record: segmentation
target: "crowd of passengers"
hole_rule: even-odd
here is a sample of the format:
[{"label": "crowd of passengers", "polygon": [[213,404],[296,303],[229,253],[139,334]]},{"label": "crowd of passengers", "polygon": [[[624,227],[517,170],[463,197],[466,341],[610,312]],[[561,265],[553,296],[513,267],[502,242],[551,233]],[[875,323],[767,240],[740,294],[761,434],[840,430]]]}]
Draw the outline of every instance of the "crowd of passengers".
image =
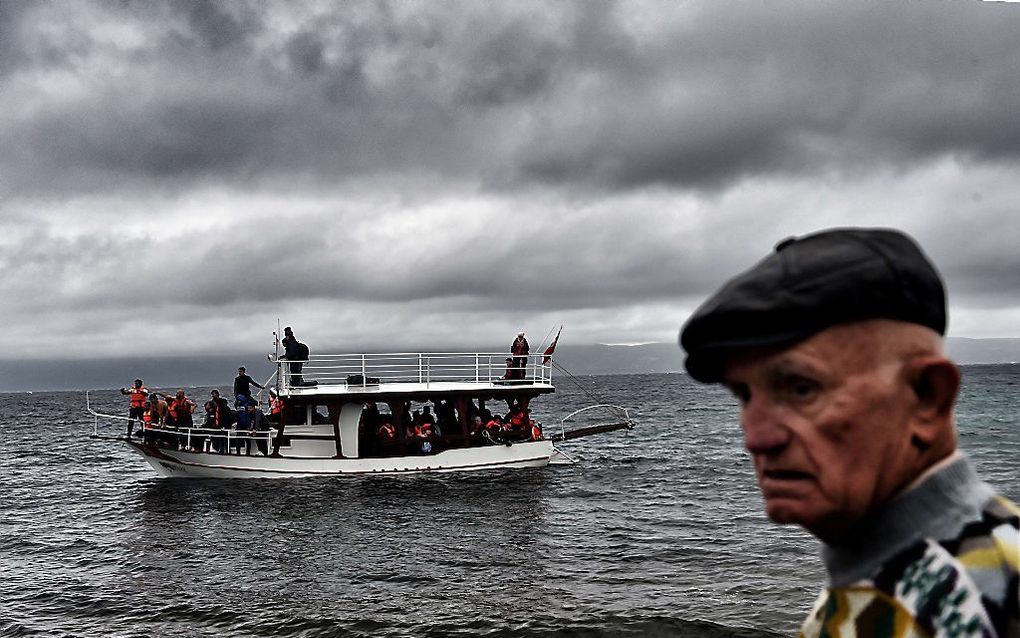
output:
[{"label": "crowd of passengers", "polygon": [[[218,389],[211,390],[209,400],[205,401],[200,412],[196,401],[186,395],[182,388],[172,395],[148,390],[141,379],[135,379],[132,387],[121,388],[121,393],[131,397],[126,437],[139,436],[147,443],[190,451],[205,451],[222,453],[251,454],[253,445],[264,455],[269,455],[268,443],[271,424],[278,423],[283,404],[274,391],[269,391],[270,414],[266,415],[251,392],[251,386],[264,387],[246,374],[244,367],[240,367],[234,382],[234,403],[222,397]],[[133,432],[136,419],[142,426],[141,431]]]},{"label": "crowd of passengers", "polygon": [[464,402],[466,427],[461,424],[453,400],[436,399],[431,402],[436,408],[426,404],[412,412],[410,401],[401,406],[402,413],[399,419],[390,414],[380,412],[377,403],[364,403],[359,430],[359,445],[364,456],[428,455],[453,447],[469,447],[493,444],[509,444],[515,442],[538,440],[542,438],[541,424],[531,419],[526,401],[508,401],[506,414],[493,413],[481,403],[481,408],[470,400]]},{"label": "crowd of passengers", "polygon": [[[242,366],[234,382],[234,400],[233,405],[214,388],[199,415],[198,404],[181,389],[170,395],[148,390],[141,379],[136,379],[132,387],[121,389],[121,393],[130,397],[131,404],[127,426],[127,437],[140,436],[146,443],[189,451],[242,454],[251,455],[254,448],[263,455],[271,455],[270,432],[272,426],[280,424],[280,416],[286,416],[285,424],[305,423],[305,405],[295,405],[290,408],[270,389],[267,416],[251,392],[251,386],[264,387],[249,377]],[[527,400],[508,400],[506,414],[493,413],[482,401],[463,400],[464,420],[458,419],[458,410],[453,400],[435,399],[412,412],[412,402],[401,403],[399,419],[390,413],[381,413],[376,403],[364,403],[359,429],[359,444],[362,456],[388,456],[433,454],[452,447],[465,447],[539,440],[542,436],[541,424],[531,419]],[[316,411],[312,411],[311,423],[326,424],[331,420]],[[133,433],[135,420],[142,422],[142,430]]]}]

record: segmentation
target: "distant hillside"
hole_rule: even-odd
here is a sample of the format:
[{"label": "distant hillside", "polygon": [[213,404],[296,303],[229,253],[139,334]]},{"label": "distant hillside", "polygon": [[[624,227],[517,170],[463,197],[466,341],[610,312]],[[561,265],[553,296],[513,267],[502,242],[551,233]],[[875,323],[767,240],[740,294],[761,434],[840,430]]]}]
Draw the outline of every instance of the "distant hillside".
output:
[{"label": "distant hillside", "polygon": [[1020,338],[999,338],[977,339],[949,337],[946,345],[948,354],[959,364],[1004,363],[1020,362]]},{"label": "distant hillside", "polygon": [[[150,387],[162,388],[217,385],[229,390],[238,365],[246,365],[250,374],[260,381],[271,375],[273,369],[266,361],[265,354],[250,353],[196,357],[128,359],[0,361],[0,391],[75,389],[120,387],[128,384],[136,377],[142,377]],[[683,372],[684,353],[675,343],[651,343],[633,346],[593,344],[589,345],[562,345],[557,348],[555,361],[575,374],[591,375]],[[948,353],[960,364],[1005,363],[1020,361],[1020,338],[973,339],[949,338],[947,345]]]}]

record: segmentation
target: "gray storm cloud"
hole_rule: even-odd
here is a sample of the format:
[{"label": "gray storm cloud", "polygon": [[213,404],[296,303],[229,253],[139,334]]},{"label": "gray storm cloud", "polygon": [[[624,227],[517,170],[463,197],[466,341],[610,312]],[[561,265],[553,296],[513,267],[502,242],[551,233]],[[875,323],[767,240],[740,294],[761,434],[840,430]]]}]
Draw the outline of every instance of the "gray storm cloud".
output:
[{"label": "gray storm cloud", "polygon": [[895,225],[916,234],[945,272],[952,293],[976,333],[1007,330],[1020,288],[1015,173],[1020,155],[1019,10],[1003,4],[687,3],[286,3],[224,2],[1,3],[0,13],[0,289],[10,324],[23,336],[46,331],[53,348],[121,340],[142,307],[152,337],[171,345],[181,322],[231,317],[240,309],[322,303],[372,326],[427,306],[431,321],[405,321],[425,337],[445,322],[467,318],[479,332],[495,336],[528,316],[576,316],[592,340],[663,339],[714,285],[761,257],[779,238],[835,224]]}]

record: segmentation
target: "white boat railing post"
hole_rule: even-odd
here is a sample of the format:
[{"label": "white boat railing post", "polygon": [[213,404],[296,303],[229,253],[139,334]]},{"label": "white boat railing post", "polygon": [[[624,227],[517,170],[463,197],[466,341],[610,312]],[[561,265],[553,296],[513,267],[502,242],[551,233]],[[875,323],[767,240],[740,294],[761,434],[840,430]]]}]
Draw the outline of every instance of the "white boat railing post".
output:
[{"label": "white boat railing post", "polygon": [[362,353],[361,358],[361,368],[362,382],[362,386],[367,386],[366,355]]},{"label": "white boat railing post", "polygon": [[431,376],[431,357],[427,356],[425,358],[425,384],[427,388],[429,384]]},{"label": "white boat railing post", "polygon": [[190,450],[192,446],[191,441],[192,428],[188,428],[187,430],[186,443],[186,447]]},{"label": "white boat railing post", "polygon": [[422,359],[423,355],[419,353],[418,355],[418,381],[420,384],[423,380],[423,361]]},{"label": "white boat railing post", "polygon": [[480,360],[479,357],[480,355],[476,353],[474,359],[475,357],[475,381],[476,383],[480,381],[480,369],[479,364]]}]

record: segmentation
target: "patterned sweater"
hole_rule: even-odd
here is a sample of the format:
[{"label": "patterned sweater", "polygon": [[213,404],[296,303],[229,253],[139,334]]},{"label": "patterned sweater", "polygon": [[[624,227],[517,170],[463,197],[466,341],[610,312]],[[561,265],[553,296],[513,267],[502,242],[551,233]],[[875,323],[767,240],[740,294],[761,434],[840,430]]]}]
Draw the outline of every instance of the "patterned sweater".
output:
[{"label": "patterned sweater", "polygon": [[830,586],[822,592],[798,634],[804,638],[897,637],[966,637],[1020,638],[1020,509],[979,480],[967,460],[958,455],[904,494],[861,529],[849,546],[823,546],[823,557],[830,576]]}]

